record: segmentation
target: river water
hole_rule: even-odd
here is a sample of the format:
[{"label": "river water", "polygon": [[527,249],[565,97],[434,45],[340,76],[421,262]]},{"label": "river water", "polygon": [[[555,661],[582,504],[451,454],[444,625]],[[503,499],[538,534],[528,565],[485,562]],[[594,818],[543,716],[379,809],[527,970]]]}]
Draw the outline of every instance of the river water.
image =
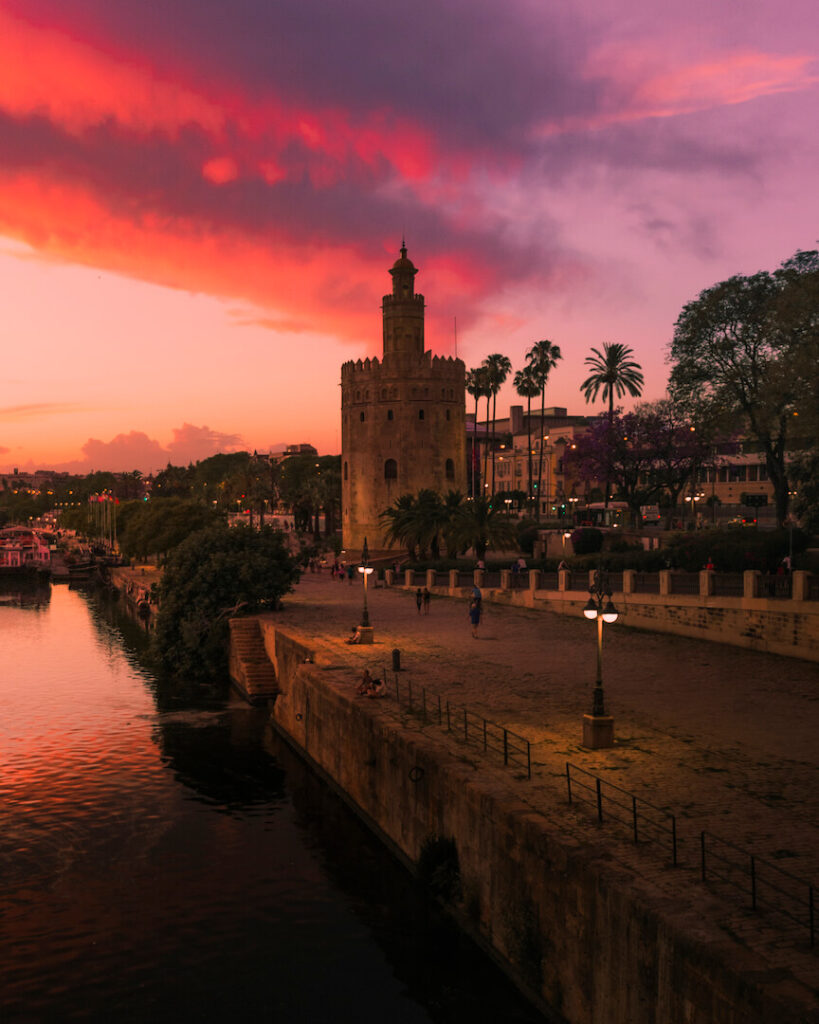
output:
[{"label": "river water", "polygon": [[278,1024],[461,1022],[541,1022],[495,967],[435,911],[408,874],[362,826],[349,810],[269,729],[264,711],[249,708],[224,686],[186,692],[162,684],[143,666],[144,636],[137,624],[113,613],[94,594],[61,586],[29,589],[0,584],[0,1021],[274,1021]]}]

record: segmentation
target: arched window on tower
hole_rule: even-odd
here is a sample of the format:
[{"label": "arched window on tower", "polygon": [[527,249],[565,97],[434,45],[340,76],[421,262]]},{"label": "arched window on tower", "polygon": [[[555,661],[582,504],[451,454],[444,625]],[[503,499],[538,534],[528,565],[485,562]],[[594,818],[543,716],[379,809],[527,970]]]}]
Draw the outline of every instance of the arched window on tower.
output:
[{"label": "arched window on tower", "polygon": [[445,465],[445,475],[447,480],[454,480],[455,474],[454,463],[452,459],[447,459]]},{"label": "arched window on tower", "polygon": [[397,462],[393,459],[389,459],[385,461],[384,470],[384,477],[386,481],[392,481],[397,480],[398,473],[397,472]]},{"label": "arched window on tower", "polygon": [[418,419],[423,421],[424,417],[424,409],[422,408],[418,410]]},{"label": "arched window on tower", "polygon": [[449,421],[450,419],[450,409],[446,409],[446,420]]},{"label": "arched window on tower", "polygon": [[363,422],[365,421],[365,413],[362,411],[360,414],[360,421]]},{"label": "arched window on tower", "polygon": [[393,420],[394,416],[393,410],[388,408],[387,413],[387,419],[391,421]]},{"label": "arched window on tower", "polygon": [[345,481],[349,480],[348,479],[348,464],[345,460],[344,464],[343,475]]}]

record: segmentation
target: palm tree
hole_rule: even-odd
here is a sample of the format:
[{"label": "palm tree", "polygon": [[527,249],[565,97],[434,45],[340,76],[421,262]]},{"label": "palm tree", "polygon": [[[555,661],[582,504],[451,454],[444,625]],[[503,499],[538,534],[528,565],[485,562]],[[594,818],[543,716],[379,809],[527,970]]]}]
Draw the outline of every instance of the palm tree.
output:
[{"label": "palm tree", "polygon": [[497,394],[511,371],[511,363],[508,357],[499,353],[487,356],[482,365],[486,368],[487,382],[492,401],[492,482],[490,494],[490,498],[494,497],[495,489],[495,452],[494,439],[496,415],[496,400]]},{"label": "palm tree", "polygon": [[478,406],[479,399],[488,395],[485,366],[469,369],[466,374],[466,391],[475,398],[475,416],[472,440],[472,454],[470,480],[470,496],[474,497],[476,492],[475,482],[476,470],[480,462],[476,457]]},{"label": "palm tree", "polygon": [[479,497],[463,504],[454,516],[451,531],[452,542],[462,549],[473,548],[476,558],[483,559],[488,549],[511,549],[517,547],[517,533],[513,521],[493,507],[490,500],[485,497]]},{"label": "palm tree", "polygon": [[528,464],[528,475],[527,504],[531,505],[533,477],[531,438],[531,399],[540,393],[540,387],[533,374],[531,365],[527,365],[515,374],[514,385],[517,394],[527,398]]},{"label": "palm tree", "polygon": [[384,542],[389,545],[393,541],[406,547],[410,558],[414,559],[416,545],[414,515],[415,498],[410,492],[397,497],[392,506],[381,513],[380,518],[384,531]]},{"label": "palm tree", "polygon": [[592,356],[586,357],[585,362],[593,371],[587,379],[581,384],[580,389],[584,394],[587,403],[595,400],[601,388],[603,401],[608,400],[608,409],[609,424],[613,422],[615,392],[618,399],[628,391],[633,397],[639,397],[642,391],[644,380],[640,365],[631,359],[633,352],[630,347],[619,343],[603,343],[603,353],[592,347]]},{"label": "palm tree", "polygon": [[[619,400],[627,391],[636,398],[641,394],[644,380],[639,364],[630,358],[633,354],[631,347],[618,343],[604,343],[602,354],[597,348],[592,348],[593,355],[586,357],[585,362],[593,371],[581,385],[580,389],[584,394],[587,403],[595,400],[601,388],[603,401],[608,400],[608,410],[609,430],[613,424],[615,392]],[[608,476],[605,482],[604,507],[608,507],[609,495],[609,481]]]},{"label": "palm tree", "polygon": [[535,343],[526,355],[533,377],[537,384],[541,397],[541,413],[539,429],[539,445],[536,520],[540,520],[543,455],[544,448],[543,441],[543,433],[545,414],[545,388],[551,371],[562,357],[559,347],[550,341],[545,339]]}]

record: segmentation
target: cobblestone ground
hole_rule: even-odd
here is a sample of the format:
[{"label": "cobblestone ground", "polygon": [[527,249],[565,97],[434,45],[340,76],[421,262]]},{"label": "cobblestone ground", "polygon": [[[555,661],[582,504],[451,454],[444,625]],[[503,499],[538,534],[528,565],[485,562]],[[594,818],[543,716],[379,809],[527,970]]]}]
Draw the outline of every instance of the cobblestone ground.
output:
[{"label": "cobblestone ground", "polygon": [[[596,625],[584,619],[485,603],[478,639],[472,638],[465,600],[433,595],[429,615],[417,614],[414,591],[369,588],[368,603],[376,644],[352,648],[342,642],[362,616],[362,586],[332,581],[327,574],[306,575],[276,619],[320,643],[323,655],[349,666],[350,691],[365,664],[378,676],[391,667],[393,648],[401,650],[400,690],[427,688],[434,722],[424,725],[402,713],[395,700],[394,675],[389,670],[390,696],[376,707],[379,714],[401,716],[407,727],[442,733],[437,724],[437,694],[515,732],[531,741],[532,779],[524,781],[469,747],[463,748],[480,772],[489,772],[515,786],[515,796],[589,840],[606,842],[621,861],[664,893],[700,913],[723,914],[723,926],[740,941],[764,952],[771,966],[789,965],[804,982],[819,990],[819,953],[807,952],[807,889],[796,890],[804,900],[804,924],[747,912],[743,897],[700,884],[700,831],[708,831],[819,887],[819,665],[709,642],[641,631],[617,624],[604,626],[603,673],[607,711],[614,716],[616,745],[611,750],[591,751],[581,747],[583,713],[590,710],[596,663]],[[669,846],[665,839],[643,850],[629,843],[629,831],[615,823],[598,827],[590,802],[573,809],[567,805],[566,761],[677,817],[680,868],[669,870]],[[817,893],[817,941],[819,945],[819,897]]]}]

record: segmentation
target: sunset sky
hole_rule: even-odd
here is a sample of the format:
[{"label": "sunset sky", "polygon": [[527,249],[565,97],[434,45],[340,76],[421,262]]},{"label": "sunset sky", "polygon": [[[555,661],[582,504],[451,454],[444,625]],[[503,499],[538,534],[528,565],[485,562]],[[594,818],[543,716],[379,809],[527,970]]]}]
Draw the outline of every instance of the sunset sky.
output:
[{"label": "sunset sky", "polygon": [[[311,442],[324,454],[339,452],[340,363],[381,352],[380,302],[404,234],[427,304],[427,348],[444,355],[456,352],[470,367],[492,352],[505,352],[518,370],[531,343],[547,337],[565,353],[547,391],[547,402],[585,411],[579,390],[589,349],[611,340],[631,345],[646,374],[646,399],[662,397],[667,381],[666,348],[682,305],[719,279],[774,267],[798,249],[816,248],[819,233],[819,17],[814,0],[699,1],[664,6],[644,0],[427,0],[411,5],[353,0],[0,0],[0,353],[0,468],[155,469],[228,450]],[[518,400],[508,386],[499,397],[499,410]]]}]

